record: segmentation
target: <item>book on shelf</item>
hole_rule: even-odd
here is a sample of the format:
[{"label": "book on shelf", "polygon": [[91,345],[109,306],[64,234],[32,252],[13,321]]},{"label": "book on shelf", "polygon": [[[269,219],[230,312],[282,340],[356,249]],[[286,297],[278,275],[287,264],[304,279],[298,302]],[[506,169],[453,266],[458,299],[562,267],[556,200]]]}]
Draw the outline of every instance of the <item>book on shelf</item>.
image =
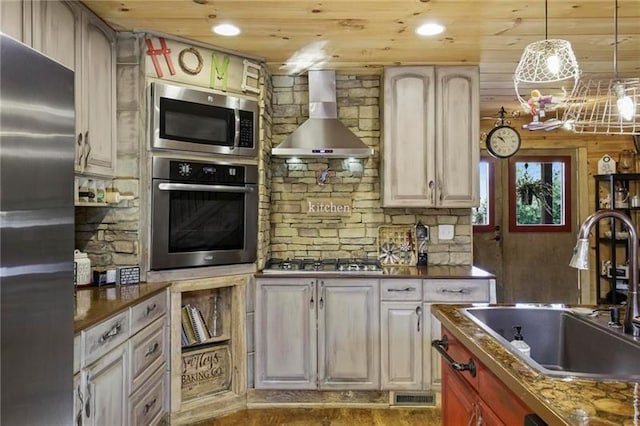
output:
[{"label": "book on shelf", "polygon": [[198,343],[202,343],[206,341],[210,338],[200,311],[195,307],[191,305],[187,305],[189,309],[191,322],[195,333],[196,338]]},{"label": "book on shelf", "polygon": [[182,326],[187,338],[187,344],[190,345],[198,343],[193,326],[192,325],[188,305],[182,306],[181,314]]},{"label": "book on shelf", "polygon": [[189,342],[186,334],[184,325],[181,325],[181,346],[185,346],[189,345]]}]

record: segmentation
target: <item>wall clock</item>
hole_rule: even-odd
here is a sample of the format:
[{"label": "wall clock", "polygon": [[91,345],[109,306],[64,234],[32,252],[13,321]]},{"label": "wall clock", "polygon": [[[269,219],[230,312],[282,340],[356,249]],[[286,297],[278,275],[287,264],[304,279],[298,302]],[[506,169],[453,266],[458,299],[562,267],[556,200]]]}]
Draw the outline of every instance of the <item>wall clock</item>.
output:
[{"label": "wall clock", "polygon": [[489,132],[486,139],[486,146],[489,153],[496,158],[507,158],[512,156],[520,149],[521,141],[520,136],[516,129],[507,125],[501,125],[496,127]]},{"label": "wall clock", "polygon": [[520,149],[521,141],[520,136],[516,129],[510,126],[508,120],[505,124],[505,118],[506,112],[503,106],[499,112],[500,120],[492,130],[488,134],[486,138],[486,148],[489,153],[496,158],[502,159],[511,157]]}]

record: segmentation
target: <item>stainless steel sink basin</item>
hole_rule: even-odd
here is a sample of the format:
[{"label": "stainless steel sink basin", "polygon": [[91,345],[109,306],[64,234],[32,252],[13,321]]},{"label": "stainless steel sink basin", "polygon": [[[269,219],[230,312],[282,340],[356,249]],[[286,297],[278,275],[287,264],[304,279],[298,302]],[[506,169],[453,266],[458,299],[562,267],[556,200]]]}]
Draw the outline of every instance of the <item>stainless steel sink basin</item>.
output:
[{"label": "stainless steel sink basin", "polygon": [[[576,314],[565,308],[540,307],[536,306],[511,306],[509,307],[474,307],[461,309],[462,313],[499,341],[508,350],[525,361],[533,368],[542,374],[552,376],[569,376],[634,380],[640,379],[640,341],[636,338],[623,334],[620,328],[608,327],[609,314],[605,313],[594,318]],[[531,347],[531,357],[526,357],[510,344],[515,332],[512,327],[517,325],[521,326],[524,339]]]}]

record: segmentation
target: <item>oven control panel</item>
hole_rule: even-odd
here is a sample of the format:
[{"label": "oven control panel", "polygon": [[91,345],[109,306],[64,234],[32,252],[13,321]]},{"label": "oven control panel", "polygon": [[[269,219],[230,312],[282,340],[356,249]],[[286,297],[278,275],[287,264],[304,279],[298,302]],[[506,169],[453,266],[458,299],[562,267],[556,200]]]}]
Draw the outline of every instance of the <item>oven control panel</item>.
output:
[{"label": "oven control panel", "polygon": [[180,161],[171,161],[169,168],[170,179],[174,181],[207,183],[214,184],[218,183],[223,184],[245,184],[245,166],[238,165],[218,164]]}]

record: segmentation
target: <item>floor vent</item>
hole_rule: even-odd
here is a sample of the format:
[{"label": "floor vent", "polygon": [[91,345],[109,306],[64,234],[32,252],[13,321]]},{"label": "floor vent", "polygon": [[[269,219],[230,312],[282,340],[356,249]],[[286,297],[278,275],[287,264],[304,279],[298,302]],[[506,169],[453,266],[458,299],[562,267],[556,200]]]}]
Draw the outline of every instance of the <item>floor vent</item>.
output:
[{"label": "floor vent", "polygon": [[394,405],[403,406],[435,406],[435,395],[431,393],[395,393],[394,398]]}]

